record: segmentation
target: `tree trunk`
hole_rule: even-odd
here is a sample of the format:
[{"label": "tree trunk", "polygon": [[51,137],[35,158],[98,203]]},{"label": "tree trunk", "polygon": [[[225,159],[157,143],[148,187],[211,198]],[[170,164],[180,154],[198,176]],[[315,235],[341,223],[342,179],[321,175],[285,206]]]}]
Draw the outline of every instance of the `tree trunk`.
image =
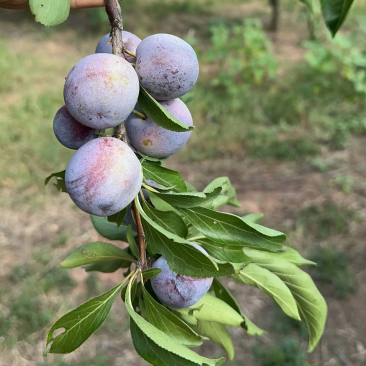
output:
[{"label": "tree trunk", "polygon": [[269,5],[271,6],[272,10],[270,23],[269,28],[271,31],[275,32],[278,30],[279,16],[279,10],[280,0],[269,0]]}]

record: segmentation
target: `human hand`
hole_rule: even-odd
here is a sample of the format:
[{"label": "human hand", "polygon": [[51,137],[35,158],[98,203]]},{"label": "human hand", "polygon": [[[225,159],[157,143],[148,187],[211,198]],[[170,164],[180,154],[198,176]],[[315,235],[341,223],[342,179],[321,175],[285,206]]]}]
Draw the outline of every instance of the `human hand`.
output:
[{"label": "human hand", "polygon": [[[105,5],[104,0],[71,0],[71,9],[101,7]],[[0,8],[11,9],[24,9],[29,8],[29,0],[0,0]]]}]

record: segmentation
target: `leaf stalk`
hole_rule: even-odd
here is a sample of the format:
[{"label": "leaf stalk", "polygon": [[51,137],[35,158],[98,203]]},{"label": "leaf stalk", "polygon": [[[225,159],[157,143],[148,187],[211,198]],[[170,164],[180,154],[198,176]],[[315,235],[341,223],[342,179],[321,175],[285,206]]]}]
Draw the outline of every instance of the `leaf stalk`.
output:
[{"label": "leaf stalk", "polygon": [[[139,261],[139,265],[140,267],[143,271],[148,269],[147,261],[146,256],[146,239],[142,224],[141,217],[136,205],[136,201],[133,201],[132,206],[133,212],[135,217],[137,233],[138,235],[138,239],[139,257],[140,255]],[[138,201],[138,196],[134,199]]]}]

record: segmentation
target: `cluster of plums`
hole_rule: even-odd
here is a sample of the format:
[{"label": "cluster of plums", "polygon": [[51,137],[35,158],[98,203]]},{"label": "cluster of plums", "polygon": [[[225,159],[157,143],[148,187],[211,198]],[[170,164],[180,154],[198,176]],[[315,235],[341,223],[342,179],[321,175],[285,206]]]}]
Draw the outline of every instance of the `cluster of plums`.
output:
[{"label": "cluster of plums", "polygon": [[[196,54],[190,45],[178,37],[167,34],[156,34],[142,40],[130,32],[123,31],[122,36],[125,47],[129,52],[124,54],[124,58],[112,54],[112,47],[109,41],[109,34],[101,39],[96,49],[96,53],[83,58],[72,68],[67,77],[64,88],[64,98],[65,104],[56,114],[53,125],[55,134],[60,143],[69,148],[77,150],[68,164],[65,175],[65,184],[70,197],[81,210],[94,215],[104,217],[114,215],[129,205],[140,191],[143,179],[142,168],[135,151],[157,158],[165,158],[177,152],[188,142],[191,132],[175,132],[164,129],[145,116],[137,103],[141,85],[179,121],[189,126],[193,125],[192,117],[187,107],[179,98],[191,90],[198,78],[199,66]],[[206,293],[213,279],[196,279],[177,275],[169,270],[166,260],[162,257],[155,262],[154,267],[162,268],[162,272],[152,280],[153,287],[158,297],[166,304],[175,307],[186,307],[195,303]],[[100,130],[116,127],[125,121],[128,144],[114,137],[98,137]]]}]

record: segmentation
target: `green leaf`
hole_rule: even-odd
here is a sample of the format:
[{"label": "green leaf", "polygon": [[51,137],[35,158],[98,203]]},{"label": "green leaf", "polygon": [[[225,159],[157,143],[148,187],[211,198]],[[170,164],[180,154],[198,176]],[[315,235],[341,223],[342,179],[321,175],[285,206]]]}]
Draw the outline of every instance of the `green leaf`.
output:
[{"label": "green leaf", "polygon": [[249,214],[242,217],[243,218],[245,222],[250,222],[258,224],[263,218],[265,216],[262,214]]},{"label": "green leaf", "polygon": [[[219,177],[214,180],[205,188],[203,192],[205,193],[207,192],[211,192],[215,189],[221,187],[222,189],[221,195],[225,196],[229,199],[228,200],[226,204],[236,207],[240,207],[240,204],[237,198],[235,190],[231,183],[229,178],[227,177]],[[215,203],[214,201],[214,205],[215,207]],[[218,203],[217,201],[216,204]]]},{"label": "green leaf", "polygon": [[72,268],[94,263],[101,262],[107,262],[113,260],[128,260],[132,262],[136,261],[132,256],[127,253],[127,251],[116,246],[108,243],[102,242],[95,242],[91,243],[88,243],[81,246],[77,249],[71,252],[61,263],[61,267],[66,268]]},{"label": "green leaf", "polygon": [[127,206],[121,211],[111,216],[107,216],[109,217],[107,218],[109,222],[116,223],[117,227],[120,227],[124,222],[125,217],[127,213],[129,206]]},{"label": "green leaf", "polygon": [[[132,283],[131,288],[131,300],[134,306],[134,302],[137,290],[138,284],[136,280],[134,280],[130,283]],[[124,287],[121,293],[121,298],[124,302],[125,301],[127,290],[128,290],[128,286],[127,286],[125,287]]]},{"label": "green leaf", "polygon": [[257,250],[249,248],[244,248],[243,251],[245,255],[249,257],[250,260],[255,261],[260,261],[260,257],[268,261],[272,261],[274,262],[279,259],[285,260],[294,264],[298,266],[309,265],[316,265],[316,263],[308,260],[302,257],[299,252],[292,248],[285,245],[285,252],[277,253],[271,253]]},{"label": "green leaf", "polygon": [[127,234],[126,232],[127,240],[128,244],[129,242],[130,249],[133,255],[137,258],[139,258],[139,250],[137,244],[133,235],[132,228],[130,224],[127,229]]},{"label": "green leaf", "polygon": [[138,199],[135,199],[136,206],[141,216],[146,239],[147,246],[152,254],[162,254],[166,259],[171,270],[175,273],[192,277],[205,278],[219,276],[225,276],[229,274],[236,273],[237,269],[230,263],[221,263],[207,256],[197,249],[192,246],[188,241],[173,234],[158,225],[146,215],[142,208]]},{"label": "green leaf", "polygon": [[199,336],[186,324],[175,315],[166,308],[154,300],[150,294],[146,290],[144,286],[142,286],[145,307],[148,321],[157,328],[163,332],[177,343],[190,347],[200,346],[202,343]]},{"label": "green leaf", "polygon": [[143,161],[142,163],[144,178],[148,180],[151,180],[162,185],[166,187],[170,187],[175,186],[174,191],[181,192],[186,192],[187,190],[186,184],[180,174],[176,171],[168,169],[157,164],[151,162]]},{"label": "green leaf", "polygon": [[67,193],[67,190],[65,184],[65,174],[66,170],[64,170],[59,172],[53,173],[45,179],[45,185],[48,185],[49,181],[54,177],[56,178],[56,184],[54,184],[58,190],[58,191]]},{"label": "green leaf", "polygon": [[151,201],[153,206],[160,211],[164,212],[175,211],[173,212],[178,212],[176,209],[161,199],[156,196],[153,192],[149,191],[147,191],[149,196],[150,201]]},{"label": "green leaf", "polygon": [[225,325],[215,322],[200,321],[197,326],[193,326],[194,330],[201,335],[208,338],[223,347],[227,354],[229,359],[232,360],[234,359],[234,349],[232,341],[228,332]]},{"label": "green leaf", "polygon": [[211,201],[206,204],[202,205],[202,207],[203,207],[216,210],[223,206],[227,205],[230,199],[226,196],[220,194],[219,196],[212,201]]},{"label": "green leaf", "polygon": [[189,314],[189,310],[187,309],[176,309],[170,308],[170,310],[188,324],[192,325],[196,325],[198,324],[198,320],[193,316]]},{"label": "green leaf", "polygon": [[321,0],[321,8],[323,17],[325,22],[333,37],[334,37],[342,25],[354,1],[355,0]]},{"label": "green leaf", "polygon": [[46,26],[55,26],[64,22],[69,16],[71,0],[30,0],[29,2],[31,11],[36,17],[36,21]]},{"label": "green leaf", "polygon": [[140,85],[140,93],[138,98],[138,102],[140,106],[149,118],[159,126],[163,127],[165,129],[177,132],[185,132],[193,130],[194,126],[188,126],[184,124],[177,119],[171,114],[166,109],[150,95],[142,85]]},{"label": "green leaf", "polygon": [[146,155],[141,152],[137,152],[134,154],[136,154],[141,163],[146,160],[152,162],[156,163],[160,165],[162,164],[162,161],[164,161],[168,159],[169,158],[156,158]]},{"label": "green leaf", "polygon": [[140,315],[146,320],[147,318],[145,306],[145,304],[141,295],[139,297],[139,303],[138,305],[140,309]]},{"label": "green leaf", "polygon": [[[225,302],[218,298],[211,295],[207,293],[205,296],[194,305],[183,310],[186,311],[188,310],[189,314],[193,316],[200,321],[211,321],[216,322],[227,325],[236,327],[240,327],[245,320],[243,318],[240,314]],[[178,311],[181,309],[173,309]]]},{"label": "green leaf", "polygon": [[120,268],[126,268],[130,267],[131,263],[130,261],[117,260],[113,260],[111,261],[95,263],[94,263],[85,267],[85,271],[88,272],[96,271],[104,273],[112,273],[119,269]]},{"label": "green leaf", "polygon": [[144,202],[144,210],[147,216],[152,220],[158,225],[163,228],[169,232],[178,236],[184,238],[188,235],[188,230],[186,225],[183,220],[179,215],[172,211],[160,211],[154,208],[148,204]]},{"label": "green leaf", "polygon": [[152,278],[156,276],[161,273],[162,270],[159,268],[152,268],[150,269],[142,272],[142,273],[144,280],[147,280]]},{"label": "green leaf", "polygon": [[213,202],[215,198],[219,196],[221,191],[220,187],[209,193],[196,192],[192,192],[166,193],[154,192],[154,195],[163,200],[173,207],[186,208],[190,208],[205,205]]},{"label": "green leaf", "polygon": [[184,214],[187,218],[202,234],[216,242],[231,246],[249,246],[274,252],[284,251],[282,243],[286,237],[282,233],[279,237],[268,235],[261,230],[259,232],[257,228],[253,228],[254,223],[246,223],[240,218],[234,215],[215,211],[200,207],[189,209],[180,208],[180,212]]},{"label": "green leaf", "polygon": [[296,301],[301,318],[307,326],[310,338],[308,351],[310,352],[315,348],[323,333],[327,315],[327,306],[325,301],[309,275],[295,265],[284,260],[279,259],[275,261],[264,258],[257,258],[256,263],[262,267],[267,269],[279,277],[288,287]]},{"label": "green leaf", "polygon": [[198,191],[194,185],[189,182],[185,181],[185,182],[187,189],[188,192],[196,192]]},{"label": "green leaf", "polygon": [[221,366],[225,361],[223,358],[214,360],[208,359],[200,356],[186,347],[177,343],[163,332],[148,322],[134,311],[131,300],[131,282],[129,282],[125,303],[127,311],[131,317],[130,326],[133,343],[138,354],[149,363],[155,366],[194,366],[198,365],[207,366]]},{"label": "green leaf", "polygon": [[118,226],[114,223],[109,222],[106,217],[100,217],[91,215],[91,220],[93,224],[94,227],[99,234],[107,239],[112,240],[116,240],[127,241],[127,226],[123,226],[117,227]]},{"label": "green leaf", "polygon": [[[63,354],[72,352],[83,344],[101,325],[105,320],[109,313],[112,305],[118,293],[124,284],[121,283],[102,295],[90,300],[62,317],[53,325],[48,334],[46,347],[52,342],[50,353],[59,353]],[[53,338],[54,331],[63,327],[65,331]]]},{"label": "green leaf", "polygon": [[240,326],[245,329],[249,335],[263,335],[265,332],[249,320],[243,313],[239,305],[229,290],[221,284],[221,283],[218,279],[214,278],[212,286],[215,296],[225,302],[241,315],[245,321]]},{"label": "green leaf", "polygon": [[245,217],[241,217],[241,220],[254,229],[259,233],[263,234],[266,237],[275,239],[277,243],[278,242],[283,243],[286,239],[286,235],[276,230],[272,229],[266,227],[253,222],[250,220],[245,219]]},{"label": "green leaf", "polygon": [[236,272],[235,268],[229,263],[222,263],[216,262],[212,259],[204,254],[187,242],[178,242],[166,236],[143,218],[142,219],[143,225],[149,250],[154,254],[162,254],[166,259],[171,270],[175,273],[192,277],[203,278],[225,276]]},{"label": "green leaf", "polygon": [[235,275],[232,277],[239,281],[250,285],[256,287],[273,299],[281,308],[285,314],[299,321],[300,317],[295,300],[287,286],[274,274],[268,270],[252,263],[250,263],[241,270],[239,275]]},{"label": "green leaf", "polygon": [[244,254],[243,248],[236,246],[226,246],[209,239],[200,239],[196,242],[203,246],[204,249],[213,257],[219,260],[234,263],[246,263],[250,261],[250,258]]}]

